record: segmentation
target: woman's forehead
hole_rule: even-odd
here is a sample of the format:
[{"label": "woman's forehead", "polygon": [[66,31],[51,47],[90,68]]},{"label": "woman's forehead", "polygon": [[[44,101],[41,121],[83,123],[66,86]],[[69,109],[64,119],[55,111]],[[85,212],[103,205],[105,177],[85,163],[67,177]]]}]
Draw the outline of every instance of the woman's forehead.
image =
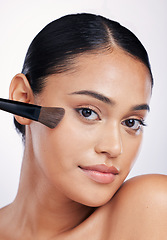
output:
[{"label": "woman's forehead", "polygon": [[[149,72],[147,68],[144,64],[128,55],[123,53],[109,54],[87,55],[76,58],[76,65],[75,70],[60,74],[52,75],[48,77],[47,85],[45,91],[44,89],[45,96],[57,96],[56,98],[61,95],[71,95],[76,92],[96,92],[104,96],[117,102],[122,102],[126,101],[133,104],[132,105],[144,104],[149,102],[151,94],[151,80]],[[79,96],[83,97],[84,93]]]},{"label": "woman's forehead", "polygon": [[123,87],[129,88],[129,90],[137,88],[139,91],[141,87],[148,85],[151,89],[151,78],[148,70],[146,66],[138,60],[133,58],[127,54],[122,51],[116,51],[109,54],[86,54],[75,58],[75,63],[72,69],[68,71],[48,78],[48,80],[52,79],[52,81],[47,81],[57,85],[61,85],[68,88],[73,88],[77,87],[83,89],[87,88],[94,89],[94,88],[99,89],[103,88],[107,86],[112,89],[113,88],[117,88],[117,91]]}]

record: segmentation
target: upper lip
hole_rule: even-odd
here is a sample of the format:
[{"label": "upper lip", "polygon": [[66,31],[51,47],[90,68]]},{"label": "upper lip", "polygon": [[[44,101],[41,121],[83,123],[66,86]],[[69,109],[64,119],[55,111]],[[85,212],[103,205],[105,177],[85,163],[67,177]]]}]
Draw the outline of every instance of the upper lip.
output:
[{"label": "upper lip", "polygon": [[115,175],[119,173],[119,171],[116,167],[112,166],[108,166],[104,164],[97,164],[99,165],[84,166],[79,166],[80,168],[84,170],[97,171],[103,173],[111,173]]}]

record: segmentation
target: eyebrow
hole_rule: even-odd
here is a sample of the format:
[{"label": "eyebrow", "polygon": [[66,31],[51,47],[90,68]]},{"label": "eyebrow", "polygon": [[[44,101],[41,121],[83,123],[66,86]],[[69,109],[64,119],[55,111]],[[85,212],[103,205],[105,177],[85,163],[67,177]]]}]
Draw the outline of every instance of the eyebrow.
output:
[{"label": "eyebrow", "polygon": [[140,104],[142,105],[137,105],[132,107],[131,110],[134,111],[141,110],[145,110],[150,111],[150,108],[148,104]]},{"label": "eyebrow", "polygon": [[[80,91],[76,91],[69,94],[70,95],[78,94],[79,95],[85,95],[90,96],[101,101],[110,105],[115,105],[116,103],[116,102],[110,99],[102,94],[98,93],[94,91],[86,90],[82,90]],[[131,108],[131,111],[145,110],[150,111],[150,108],[148,104],[139,104],[141,105],[136,105]]]},{"label": "eyebrow", "polygon": [[111,100],[107,97],[102,94],[98,93],[94,91],[84,90],[80,90],[82,91],[76,91],[69,94],[71,95],[76,94],[81,95],[85,95],[90,96],[99,100],[105,103],[112,105],[113,105],[116,103],[112,100]]}]

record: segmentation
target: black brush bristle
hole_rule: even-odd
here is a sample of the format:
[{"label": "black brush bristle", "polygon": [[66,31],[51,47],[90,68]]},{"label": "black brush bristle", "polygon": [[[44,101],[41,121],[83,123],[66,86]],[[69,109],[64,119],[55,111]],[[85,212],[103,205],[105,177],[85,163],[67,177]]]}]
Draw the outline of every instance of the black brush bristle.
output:
[{"label": "black brush bristle", "polygon": [[56,127],[59,124],[63,117],[65,113],[65,110],[63,108],[55,107],[41,107],[40,115],[39,116],[38,121],[43,124],[52,129]]}]

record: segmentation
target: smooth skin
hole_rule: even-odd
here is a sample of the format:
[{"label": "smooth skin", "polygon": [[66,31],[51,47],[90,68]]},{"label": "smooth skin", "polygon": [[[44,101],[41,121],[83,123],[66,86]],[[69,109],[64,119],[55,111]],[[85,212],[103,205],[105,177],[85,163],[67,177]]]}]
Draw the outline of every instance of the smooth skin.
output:
[{"label": "smooth skin", "polygon": [[[85,54],[76,58],[69,72],[48,76],[44,90],[38,96],[34,96],[26,78],[23,74],[16,75],[11,82],[10,91],[10,99],[52,107],[63,107],[65,111],[65,116],[59,125],[54,129],[50,129],[39,123],[17,116],[17,121],[26,126],[26,140],[20,182],[18,192],[14,202],[0,211],[0,239],[7,240],[32,240],[60,239],[121,240],[144,240],[165,239],[167,232],[165,224],[167,220],[167,193],[166,189],[167,183],[166,176],[154,175],[138,177],[123,183],[133,165],[141,144],[143,133],[143,123],[148,112],[148,107],[151,95],[151,82],[148,70],[142,63],[121,50],[117,48],[110,52],[91,54]],[[100,183],[92,179],[82,171],[81,166],[99,165],[115,166],[119,171],[111,183]]]}]

